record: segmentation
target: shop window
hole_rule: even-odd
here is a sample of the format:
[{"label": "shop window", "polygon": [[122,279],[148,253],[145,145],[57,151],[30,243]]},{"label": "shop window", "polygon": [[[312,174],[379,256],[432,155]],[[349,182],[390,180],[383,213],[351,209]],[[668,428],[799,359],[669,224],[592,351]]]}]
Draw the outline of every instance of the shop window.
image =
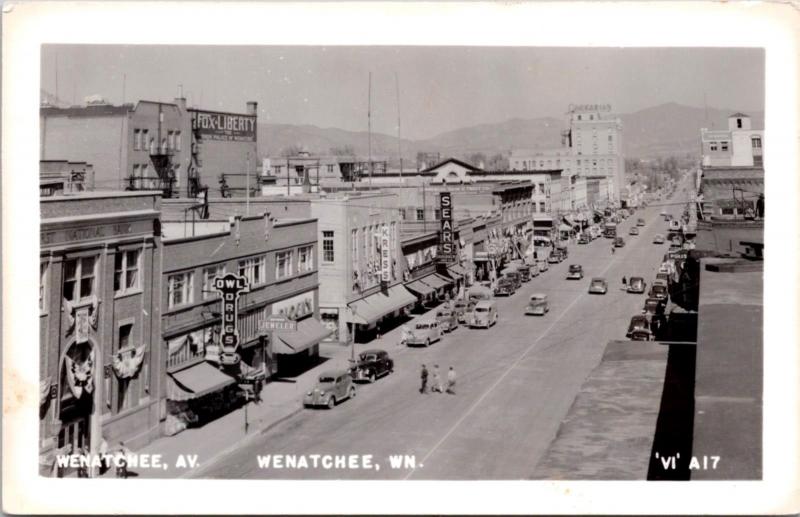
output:
[{"label": "shop window", "polygon": [[193,290],[194,272],[185,272],[168,276],[168,307],[171,308],[191,303],[193,302]]},{"label": "shop window", "polygon": [[334,231],[323,231],[323,262],[328,263],[334,262],[335,255],[334,254]]},{"label": "shop window", "polygon": [[226,271],[224,264],[220,264],[208,267],[203,269],[203,275],[202,298],[205,300],[217,295],[218,293],[215,288],[213,282],[216,277],[223,277]]},{"label": "shop window", "polygon": [[139,277],[138,273],[140,268],[140,250],[129,250],[116,253],[115,258],[114,290],[117,294],[121,294],[137,290],[139,289]]},{"label": "shop window", "polygon": [[276,268],[275,275],[276,279],[283,279],[292,276],[293,272],[292,262],[293,260],[293,251],[277,252],[276,255]]},{"label": "shop window", "polygon": [[247,278],[250,287],[263,284],[266,282],[266,255],[240,260],[238,264],[238,274]]},{"label": "shop window", "polygon": [[64,270],[63,293],[64,298],[74,303],[87,300],[95,294],[96,257],[82,257],[84,258],[68,260],[64,262]]},{"label": "shop window", "polygon": [[40,277],[39,300],[39,307],[41,313],[47,313],[47,284],[49,265],[47,262],[41,262],[40,265]]},{"label": "shop window", "polygon": [[313,246],[305,246],[298,249],[298,272],[301,273],[312,271],[314,267],[313,260]]}]

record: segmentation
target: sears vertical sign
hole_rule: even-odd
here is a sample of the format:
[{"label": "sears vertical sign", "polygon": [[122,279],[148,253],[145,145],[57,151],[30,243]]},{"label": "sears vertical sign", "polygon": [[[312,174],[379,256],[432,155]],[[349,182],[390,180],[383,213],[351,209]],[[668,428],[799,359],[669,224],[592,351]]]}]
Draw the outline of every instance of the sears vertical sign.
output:
[{"label": "sears vertical sign", "polygon": [[454,262],[456,259],[456,249],[454,239],[454,235],[452,217],[452,200],[450,192],[440,192],[440,205],[441,221],[440,234],[439,259],[445,262]]}]

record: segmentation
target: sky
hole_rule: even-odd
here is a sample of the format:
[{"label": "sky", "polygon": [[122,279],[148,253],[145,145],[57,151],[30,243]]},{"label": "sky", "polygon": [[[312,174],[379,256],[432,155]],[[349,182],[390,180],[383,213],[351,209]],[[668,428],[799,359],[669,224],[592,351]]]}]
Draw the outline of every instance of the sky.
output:
[{"label": "sky", "polygon": [[398,134],[398,99],[401,137],[422,140],[453,129],[517,118],[563,117],[570,104],[611,104],[616,113],[629,113],[668,102],[748,112],[764,110],[764,52],[759,49],[717,48],[591,48],[495,47],[346,47],[75,45],[46,45],[42,47],[41,87],[68,103],[81,104],[88,95],[99,95],[114,104],[142,99],[172,101],[182,91],[191,107],[244,113],[247,100],[259,102],[259,122],[305,124],[366,132],[371,74],[372,131],[394,135]]}]

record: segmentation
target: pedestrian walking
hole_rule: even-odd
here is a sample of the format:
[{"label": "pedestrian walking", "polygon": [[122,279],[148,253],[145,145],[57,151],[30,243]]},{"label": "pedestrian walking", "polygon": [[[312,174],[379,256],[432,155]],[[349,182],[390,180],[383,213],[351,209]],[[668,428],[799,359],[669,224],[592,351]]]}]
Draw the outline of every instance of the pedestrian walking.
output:
[{"label": "pedestrian walking", "polygon": [[611,252],[613,256],[615,253],[615,247],[612,243]]},{"label": "pedestrian walking", "polygon": [[441,378],[438,365],[434,365],[433,370],[433,379],[431,388],[433,392],[437,392],[442,393],[443,389],[441,381]]},{"label": "pedestrian walking", "polygon": [[410,329],[407,325],[403,324],[401,327],[401,336],[398,345],[400,346],[404,346],[407,344],[409,337],[410,333]]},{"label": "pedestrian walking", "polygon": [[447,376],[447,388],[446,392],[449,394],[455,395],[456,374],[453,366],[450,366]]},{"label": "pedestrian walking", "polygon": [[419,390],[421,394],[427,394],[428,390],[427,386],[428,376],[429,374],[425,364],[422,364],[421,371],[421,386]]},{"label": "pedestrian walking", "polygon": [[622,279],[622,284],[624,290],[627,286],[627,280],[625,276],[623,276]]}]

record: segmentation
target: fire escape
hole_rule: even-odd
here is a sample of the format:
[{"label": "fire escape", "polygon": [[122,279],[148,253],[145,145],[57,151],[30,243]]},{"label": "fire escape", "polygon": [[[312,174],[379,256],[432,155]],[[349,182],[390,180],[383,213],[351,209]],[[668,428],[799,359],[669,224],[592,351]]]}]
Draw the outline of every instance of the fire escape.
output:
[{"label": "fire escape", "polygon": [[155,175],[141,173],[138,177],[133,174],[128,177],[126,189],[130,191],[147,190],[160,190],[164,198],[176,197],[178,193],[175,188],[176,181],[173,160],[174,152],[167,139],[162,139],[162,125],[164,116],[161,103],[158,103],[158,117],[157,138],[152,142],[142,142],[148,149],[151,164]]}]

